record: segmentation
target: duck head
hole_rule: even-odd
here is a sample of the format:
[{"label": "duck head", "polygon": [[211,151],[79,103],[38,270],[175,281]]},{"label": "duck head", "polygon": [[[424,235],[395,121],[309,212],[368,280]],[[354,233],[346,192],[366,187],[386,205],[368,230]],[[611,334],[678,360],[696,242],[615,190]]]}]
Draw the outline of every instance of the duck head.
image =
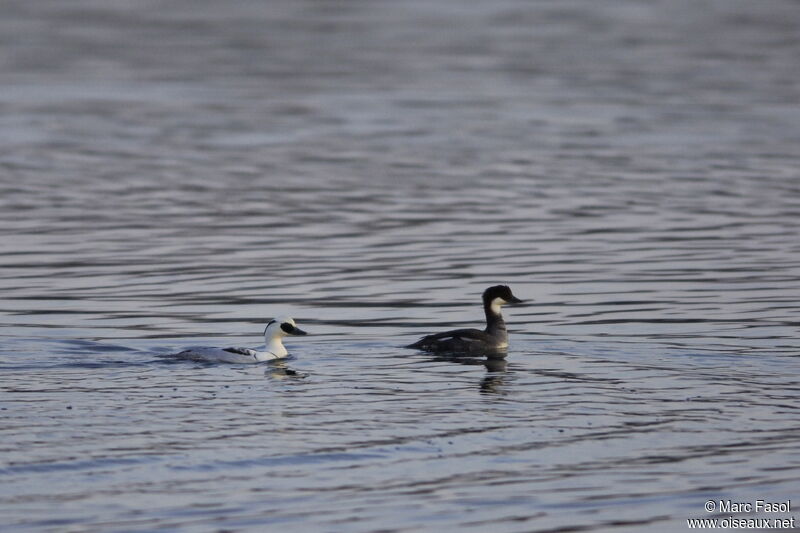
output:
[{"label": "duck head", "polygon": [[308,334],[296,326],[295,322],[292,318],[283,316],[273,319],[267,325],[264,332],[264,336],[267,341],[273,338],[281,338],[287,336],[300,336]]},{"label": "duck head", "polygon": [[486,289],[483,294],[483,300],[485,308],[489,309],[495,314],[500,314],[501,306],[508,304],[522,303],[523,301],[513,295],[510,288],[505,285],[496,285]]}]

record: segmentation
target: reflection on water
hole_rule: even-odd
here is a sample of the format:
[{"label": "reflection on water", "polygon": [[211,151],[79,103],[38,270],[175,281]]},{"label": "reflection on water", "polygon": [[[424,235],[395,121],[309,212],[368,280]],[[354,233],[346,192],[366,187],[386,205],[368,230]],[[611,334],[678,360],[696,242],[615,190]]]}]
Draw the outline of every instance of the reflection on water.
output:
[{"label": "reflection on water", "polygon": [[479,383],[479,388],[480,392],[490,394],[503,394],[502,387],[506,381],[506,376],[508,367],[508,363],[505,359],[450,356],[436,356],[428,360],[432,363],[441,363],[441,362],[471,366],[481,366],[486,369],[486,373]]},{"label": "reflection on water", "polygon": [[265,371],[265,375],[272,379],[278,380],[289,379],[301,379],[307,377],[307,373],[300,372],[294,369],[290,368],[285,360],[275,360],[270,363]]},{"label": "reflection on water", "polygon": [[[282,527],[306,531],[387,530],[527,531],[641,529],[676,532],[710,499],[786,501],[798,490],[797,414],[800,166],[798,5],[788,0],[708,2],[455,2],[245,2],[175,1],[145,10],[138,2],[7,2],[0,21],[0,372],[0,502],[7,531],[261,530]],[[480,293],[501,282],[529,303],[503,311],[511,334],[507,360],[447,359],[402,348],[426,333],[481,324]],[[161,358],[190,345],[257,345],[265,319],[287,312],[315,333],[290,348],[291,359],[263,365],[209,365]]]},{"label": "reflection on water", "polygon": [[481,393],[502,394],[506,376],[508,363],[503,359],[486,359],[483,363],[487,371],[485,377],[481,380],[480,389]]}]

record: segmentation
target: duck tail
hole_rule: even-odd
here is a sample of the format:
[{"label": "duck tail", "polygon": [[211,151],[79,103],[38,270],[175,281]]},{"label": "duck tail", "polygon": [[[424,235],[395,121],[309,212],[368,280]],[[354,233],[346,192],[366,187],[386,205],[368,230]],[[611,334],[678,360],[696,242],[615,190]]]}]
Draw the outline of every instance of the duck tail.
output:
[{"label": "duck tail", "polygon": [[406,346],[404,347],[411,349],[424,349],[424,345],[425,337],[423,337],[416,342]]}]

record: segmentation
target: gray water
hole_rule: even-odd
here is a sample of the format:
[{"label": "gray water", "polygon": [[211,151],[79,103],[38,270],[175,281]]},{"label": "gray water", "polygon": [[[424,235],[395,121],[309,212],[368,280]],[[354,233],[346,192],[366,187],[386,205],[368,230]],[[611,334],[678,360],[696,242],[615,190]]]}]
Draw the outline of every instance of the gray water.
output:
[{"label": "gray water", "polygon": [[[800,279],[800,4],[789,0],[596,1],[205,1],[39,0],[3,2],[0,8],[0,514],[8,532],[185,531],[685,531],[687,518],[723,516],[703,511],[706,500],[800,502],[798,325]],[[481,327],[481,290],[505,282],[527,304],[505,308],[512,342],[506,363],[444,360],[401,347],[425,334],[454,327]],[[191,344],[258,346],[265,321],[285,312],[313,335],[287,340],[291,359],[260,365],[209,365],[163,358]]]}]

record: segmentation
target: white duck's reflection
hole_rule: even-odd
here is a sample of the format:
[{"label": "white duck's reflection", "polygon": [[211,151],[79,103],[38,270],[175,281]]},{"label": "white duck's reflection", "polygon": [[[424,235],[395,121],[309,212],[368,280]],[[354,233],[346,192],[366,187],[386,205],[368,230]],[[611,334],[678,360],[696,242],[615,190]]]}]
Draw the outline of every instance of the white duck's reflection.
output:
[{"label": "white duck's reflection", "polygon": [[268,362],[268,367],[265,371],[265,376],[276,380],[299,379],[307,377],[307,373],[298,371],[289,367],[286,361],[281,359]]}]

